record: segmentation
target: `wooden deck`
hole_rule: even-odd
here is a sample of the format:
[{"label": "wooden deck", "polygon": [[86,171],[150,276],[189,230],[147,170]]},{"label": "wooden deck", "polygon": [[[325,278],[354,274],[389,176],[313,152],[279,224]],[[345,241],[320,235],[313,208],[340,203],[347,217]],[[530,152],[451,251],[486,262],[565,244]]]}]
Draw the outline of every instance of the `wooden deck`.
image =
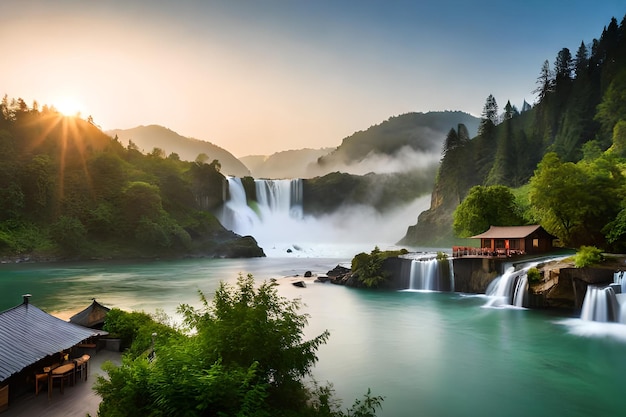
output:
[{"label": "wooden deck", "polygon": [[513,249],[497,249],[487,248],[471,247],[453,246],[452,251],[452,256],[455,258],[466,257],[489,258],[499,258],[525,255],[524,251]]},{"label": "wooden deck", "polygon": [[47,388],[36,397],[34,390],[15,399],[9,404],[9,408],[4,412],[0,413],[0,417],[36,416],[41,417],[84,417],[88,415],[96,417],[99,404],[101,399],[91,388],[96,379],[97,375],[104,375],[101,366],[105,361],[109,360],[117,364],[121,363],[121,353],[105,350],[100,350],[97,354],[91,356],[89,366],[88,381],[77,380],[75,386],[66,386],[61,396],[58,384],[54,386],[52,397],[48,400]]}]

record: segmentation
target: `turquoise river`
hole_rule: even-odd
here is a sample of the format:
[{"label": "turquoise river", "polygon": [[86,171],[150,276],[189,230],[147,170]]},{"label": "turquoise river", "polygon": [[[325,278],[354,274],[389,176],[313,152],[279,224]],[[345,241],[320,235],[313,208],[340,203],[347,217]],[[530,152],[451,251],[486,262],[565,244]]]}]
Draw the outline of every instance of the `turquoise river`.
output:
[{"label": "turquoise river", "polygon": [[[452,293],[398,291],[382,292],[358,290],[315,282],[301,289],[284,282],[278,292],[287,297],[301,297],[310,316],[307,336],[311,337],[327,329],[332,333],[329,342],[321,348],[314,376],[319,382],[330,381],[346,407],[371,388],[373,394],[384,396],[383,409],[378,415],[387,417],[446,416],[626,416],[626,325],[593,323],[540,311],[510,308],[486,308],[486,296]],[[65,318],[88,305],[94,297],[103,304],[128,310],[163,311],[177,321],[176,308],[181,302],[199,306],[198,290],[210,296],[220,281],[235,282],[238,273],[252,273],[258,281],[305,273],[308,269],[322,275],[346,259],[287,258],[264,258],[239,260],[218,260],[204,259],[139,263],[24,264],[0,265],[0,311],[21,303],[23,294],[32,293],[31,303],[49,312]]]}]

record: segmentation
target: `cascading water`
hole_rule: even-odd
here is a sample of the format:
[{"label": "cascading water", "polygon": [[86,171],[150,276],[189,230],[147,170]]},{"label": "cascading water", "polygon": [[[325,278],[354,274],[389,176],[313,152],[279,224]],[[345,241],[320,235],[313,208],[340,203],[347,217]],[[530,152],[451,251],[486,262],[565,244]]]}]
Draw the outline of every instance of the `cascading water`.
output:
[{"label": "cascading water", "polygon": [[601,322],[620,322],[620,305],[618,302],[614,289],[610,286],[604,287],[588,286],[583,303],[581,313],[581,319],[583,320]]},{"label": "cascading water", "polygon": [[280,214],[299,219],[302,218],[302,212],[303,208],[302,203],[303,198],[302,187],[302,179],[294,179],[292,180],[255,180],[256,193],[258,205],[262,218],[267,218],[272,215]]},{"label": "cascading water", "polygon": [[526,300],[528,285],[527,271],[532,265],[516,271],[514,267],[509,267],[502,275],[491,282],[487,289],[486,294],[490,298],[486,305],[488,307],[501,307],[505,306],[524,307]]},{"label": "cascading water", "polygon": [[243,184],[240,178],[228,177],[229,199],[224,205],[220,220],[225,227],[239,234],[245,235],[257,232],[260,224],[273,217],[285,218],[290,217],[302,218],[302,180],[298,179],[290,180],[255,180],[256,202],[256,211],[250,208]]},{"label": "cascading water", "polygon": [[227,180],[228,182],[229,200],[224,204],[220,220],[223,225],[227,228],[234,231],[239,234],[244,235],[250,234],[254,226],[258,221],[258,214],[248,206],[245,190],[240,178],[230,177]]},{"label": "cascading water", "polygon": [[413,259],[411,263],[409,285],[409,289],[414,290],[443,291],[454,291],[453,265],[452,260],[422,259]]},{"label": "cascading water", "polygon": [[326,257],[351,257],[358,253],[371,251],[373,247],[393,248],[398,236],[406,231],[405,219],[427,208],[430,200],[426,195],[383,215],[369,205],[345,205],[338,209],[328,213],[305,216],[303,190],[305,181],[301,179],[273,180],[258,180],[248,183],[238,178],[228,178],[228,196],[218,217],[223,226],[238,234],[253,236],[267,256],[287,256]]}]

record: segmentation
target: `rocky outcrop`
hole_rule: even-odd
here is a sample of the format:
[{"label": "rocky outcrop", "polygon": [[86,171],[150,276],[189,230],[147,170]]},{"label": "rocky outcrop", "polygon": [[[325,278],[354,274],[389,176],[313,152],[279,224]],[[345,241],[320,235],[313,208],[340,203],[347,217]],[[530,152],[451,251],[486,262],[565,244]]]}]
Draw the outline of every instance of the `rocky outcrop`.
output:
[{"label": "rocky outcrop", "polygon": [[610,268],[596,267],[576,268],[572,266],[565,266],[561,264],[549,264],[541,267],[542,278],[539,282],[531,283],[529,287],[529,307],[534,308],[555,308],[571,310],[579,310],[582,306],[588,285],[604,286],[613,282],[613,278],[614,270]]}]

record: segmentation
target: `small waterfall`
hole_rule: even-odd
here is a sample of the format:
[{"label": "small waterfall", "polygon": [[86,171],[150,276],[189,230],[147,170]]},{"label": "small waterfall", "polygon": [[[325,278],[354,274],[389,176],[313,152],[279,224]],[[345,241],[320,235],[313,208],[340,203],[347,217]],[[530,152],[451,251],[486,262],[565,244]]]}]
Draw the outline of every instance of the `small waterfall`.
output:
[{"label": "small waterfall", "polygon": [[604,287],[588,286],[583,303],[581,313],[581,319],[583,320],[601,322],[620,322],[620,307],[614,289],[610,286]]},{"label": "small waterfall", "polygon": [[422,259],[415,259],[411,261],[409,289],[414,290],[445,291],[454,291],[454,282],[452,264],[452,260]]},{"label": "small waterfall", "polygon": [[524,307],[527,297],[528,283],[527,272],[531,265],[521,270],[517,270],[513,267],[509,267],[504,273],[489,284],[486,293],[490,298],[486,305],[488,307],[496,307],[507,306]]},{"label": "small waterfall", "polygon": [[620,293],[622,294],[626,294],[626,280],[625,271],[619,271],[614,273],[614,283],[618,285],[620,289]]}]

